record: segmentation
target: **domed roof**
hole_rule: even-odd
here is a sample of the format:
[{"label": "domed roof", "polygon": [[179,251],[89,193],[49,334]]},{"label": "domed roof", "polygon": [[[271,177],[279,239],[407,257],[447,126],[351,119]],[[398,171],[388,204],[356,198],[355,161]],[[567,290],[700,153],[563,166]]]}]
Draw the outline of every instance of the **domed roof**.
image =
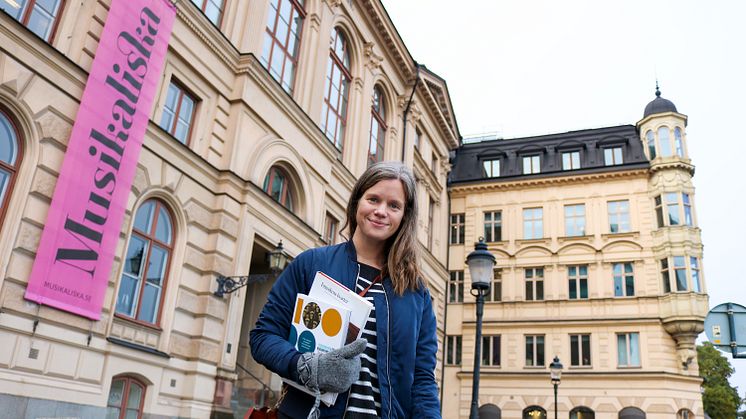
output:
[{"label": "domed roof", "polygon": [[661,97],[661,93],[656,83],[656,97],[653,101],[649,102],[645,108],[643,119],[650,115],[655,114],[669,112],[677,112],[676,106],[669,100],[665,99]]}]

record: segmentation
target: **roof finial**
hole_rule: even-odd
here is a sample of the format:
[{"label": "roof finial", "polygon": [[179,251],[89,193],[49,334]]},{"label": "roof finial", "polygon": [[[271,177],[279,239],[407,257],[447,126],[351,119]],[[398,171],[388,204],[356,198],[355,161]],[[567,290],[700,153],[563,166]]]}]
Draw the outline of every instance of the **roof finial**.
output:
[{"label": "roof finial", "polygon": [[660,97],[661,95],[661,91],[660,93],[657,77],[656,80],[656,89],[655,93],[656,97]]}]

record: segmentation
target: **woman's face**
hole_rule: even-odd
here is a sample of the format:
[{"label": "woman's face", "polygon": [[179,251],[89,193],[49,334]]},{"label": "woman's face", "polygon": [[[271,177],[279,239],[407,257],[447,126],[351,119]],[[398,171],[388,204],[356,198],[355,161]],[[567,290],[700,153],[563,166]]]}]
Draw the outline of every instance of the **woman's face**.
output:
[{"label": "woman's face", "polygon": [[362,239],[369,240],[382,244],[398,231],[404,214],[405,196],[403,185],[399,179],[389,179],[380,181],[365,191],[358,203],[356,214],[357,229],[354,234]]}]

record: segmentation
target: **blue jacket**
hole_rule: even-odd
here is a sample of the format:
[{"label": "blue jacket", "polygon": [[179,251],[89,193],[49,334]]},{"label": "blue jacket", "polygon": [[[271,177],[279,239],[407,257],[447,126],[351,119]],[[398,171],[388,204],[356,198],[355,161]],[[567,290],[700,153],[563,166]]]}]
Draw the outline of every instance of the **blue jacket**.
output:
[{"label": "blue jacket", "polygon": [[[429,292],[424,286],[415,291],[406,291],[401,297],[395,293],[390,277],[383,279],[384,294],[373,294],[376,311],[376,328],[378,340],[377,361],[383,418],[441,418],[437,387],[434,376],[437,348],[436,323]],[[297,379],[296,364],[299,353],[287,340],[295,298],[298,293],[308,294],[316,271],[322,271],[353,290],[360,270],[353,243],[349,241],[338,245],[312,249],[301,253],[278,278],[258,319],[255,327],[250,333],[250,345],[254,359],[284,378]],[[314,398],[290,387],[279,410],[292,418],[306,418]],[[327,407],[322,403],[321,418],[342,418],[346,407],[348,393],[342,393],[333,406]]]}]

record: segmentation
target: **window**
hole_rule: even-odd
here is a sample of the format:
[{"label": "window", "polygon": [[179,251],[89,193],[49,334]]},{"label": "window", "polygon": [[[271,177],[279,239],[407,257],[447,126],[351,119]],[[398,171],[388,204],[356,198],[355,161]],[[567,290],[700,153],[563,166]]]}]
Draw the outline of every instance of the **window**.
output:
[{"label": "window", "polygon": [[692,274],[692,284],[694,292],[701,293],[702,289],[700,279],[698,260],[696,257],[690,257],[690,267]]},{"label": "window", "polygon": [[694,413],[687,409],[682,409],[677,412],[677,414],[676,419],[693,419],[695,418]]},{"label": "window", "polygon": [[536,155],[532,156],[523,156],[523,174],[535,174],[540,173],[540,155]]},{"label": "window", "polygon": [[585,235],[585,208],[584,204],[578,204],[574,205],[565,205],[565,224],[566,236],[581,236]]},{"label": "window", "polygon": [[645,419],[646,417],[644,412],[638,408],[634,407],[625,407],[620,411],[618,415],[618,419]]},{"label": "window", "polygon": [[428,215],[428,230],[427,228],[428,236],[428,249],[433,250],[434,234],[434,219],[435,203],[432,197],[429,198]]},{"label": "window", "polygon": [[544,366],[544,335],[525,335],[525,366]]},{"label": "window", "polygon": [[158,200],[148,200],[137,210],[134,221],[134,225],[126,255],[116,303],[116,313],[125,317],[131,318],[144,323],[154,325],[158,324],[163,300],[165,284],[169,268],[174,237],[173,226],[170,215],[164,204]]},{"label": "window", "polygon": [[437,176],[438,158],[436,154],[436,153],[433,152],[431,155],[431,171],[433,174],[433,175]]},{"label": "window", "polygon": [[53,35],[58,21],[57,19],[62,8],[63,0],[5,0],[0,2],[0,10],[4,11],[17,20],[35,34],[44,40],[49,42]]},{"label": "window", "polygon": [[529,208],[523,210],[524,239],[539,239],[543,237],[543,208]]},{"label": "window", "polygon": [[546,410],[539,406],[531,406],[523,409],[522,419],[547,419]]},{"label": "window", "polygon": [[572,151],[570,152],[566,152],[562,153],[562,170],[574,170],[580,168],[580,151]]},{"label": "window", "polygon": [[219,26],[221,20],[224,3],[224,0],[191,0],[207,17],[214,25]]},{"label": "window", "polygon": [[671,293],[670,279],[668,259],[666,258],[660,260],[661,266],[661,275],[663,287],[663,293]]},{"label": "window", "polygon": [[121,377],[115,377],[112,382],[107,404],[109,411],[106,418],[115,419],[138,419],[142,417],[143,413],[143,406],[145,397],[146,386],[137,379],[126,376]]},{"label": "window", "polygon": [[658,138],[660,146],[661,154],[662,157],[668,157],[673,155],[672,151],[671,144],[669,136],[669,128],[664,126],[658,129]]},{"label": "window", "polygon": [[501,235],[501,211],[491,211],[484,213],[484,237],[486,242],[496,242],[502,240]]},{"label": "window", "polygon": [[183,144],[187,144],[189,139],[196,105],[195,99],[183,88],[178,84],[172,80],[169,85],[160,123],[160,127],[162,128]]},{"label": "window", "polygon": [[422,134],[419,128],[416,128],[415,131],[414,144],[414,148],[418,151],[420,146]]},{"label": "window", "polygon": [[483,161],[483,175],[489,178],[500,177],[500,159],[494,159],[492,160],[487,160]]},{"label": "window", "polygon": [[448,292],[449,296],[449,303],[463,303],[464,287],[464,271],[451,271],[450,276]]},{"label": "window", "polygon": [[587,272],[588,270],[587,265],[580,265],[576,266],[568,266],[569,297],[571,299],[588,299],[588,276]]},{"label": "window", "polygon": [[0,226],[2,226],[4,215],[9,203],[11,192],[20,163],[21,159],[21,152],[20,143],[16,129],[10,118],[0,109]]},{"label": "window", "polygon": [[622,201],[612,201],[608,202],[608,207],[609,229],[610,233],[621,233],[630,232],[630,225],[629,202],[630,201],[624,200]]},{"label": "window", "polygon": [[604,148],[604,161],[606,166],[619,165],[623,164],[623,160],[622,147],[613,147],[609,148]]},{"label": "window", "polygon": [[371,122],[368,157],[368,165],[384,160],[384,152],[385,136],[387,127],[385,122],[386,114],[384,99],[380,86],[375,86],[373,93],[373,101],[371,109]]},{"label": "window", "polygon": [[676,281],[676,291],[687,291],[687,279],[686,270],[685,257],[681,256],[674,256],[673,261],[674,277]]},{"label": "window", "polygon": [[462,360],[462,336],[458,335],[452,336],[446,336],[446,365],[460,365]]},{"label": "window", "polygon": [[485,302],[497,302],[501,301],[502,280],[501,279],[501,269],[493,269],[493,277],[491,283],[490,292],[485,295]]},{"label": "window", "polygon": [[293,196],[291,190],[290,179],[286,171],[277,166],[272,166],[265,177],[263,185],[263,190],[279,203],[292,212],[294,208]]},{"label": "window", "polygon": [[639,337],[639,333],[633,332],[635,333],[623,333],[617,334],[618,356],[618,367],[640,367]]},{"label": "window", "polygon": [[500,334],[495,336],[482,336],[482,356],[481,365],[486,366],[501,366],[500,357],[500,350],[501,346],[500,344],[501,338]]},{"label": "window", "polygon": [[614,286],[614,297],[627,297],[634,296],[634,282],[633,263],[614,263],[612,267]]},{"label": "window", "polygon": [[465,214],[451,214],[450,227],[450,244],[464,244],[465,240]]},{"label": "window", "polygon": [[341,151],[343,145],[346,123],[349,92],[349,85],[352,78],[349,71],[350,67],[350,61],[347,41],[342,33],[338,28],[334,28],[331,35],[330,54],[327,69],[325,88],[325,96],[322,108],[321,130],[325,132],[326,137]]},{"label": "window", "polygon": [[571,334],[570,337],[571,361],[571,366],[591,366],[590,334]]},{"label": "window", "polygon": [[595,412],[591,409],[586,407],[580,406],[582,407],[577,407],[573,408],[570,412],[570,419],[595,419]]},{"label": "window", "polygon": [[674,130],[674,137],[675,151],[677,156],[680,157],[684,157],[683,145],[681,129],[677,126]]},{"label": "window", "polygon": [[692,209],[692,204],[690,194],[674,192],[672,193],[665,193],[661,196],[655,197],[655,202],[656,218],[658,223],[658,227],[682,225],[693,226]]},{"label": "window", "polygon": [[335,244],[336,242],[338,226],[338,222],[336,218],[334,218],[329,212],[326,215],[325,231],[324,240],[329,244]]},{"label": "window", "polygon": [[303,0],[271,0],[270,5],[260,61],[285,91],[292,94],[296,70],[298,63],[298,57],[304,18],[306,14]]},{"label": "window", "polygon": [[656,158],[656,154],[655,139],[653,132],[649,129],[646,134],[646,139],[649,157],[650,161]]},{"label": "window", "polygon": [[524,268],[525,286],[526,301],[539,301],[544,299],[543,286],[544,272],[543,268]]}]

